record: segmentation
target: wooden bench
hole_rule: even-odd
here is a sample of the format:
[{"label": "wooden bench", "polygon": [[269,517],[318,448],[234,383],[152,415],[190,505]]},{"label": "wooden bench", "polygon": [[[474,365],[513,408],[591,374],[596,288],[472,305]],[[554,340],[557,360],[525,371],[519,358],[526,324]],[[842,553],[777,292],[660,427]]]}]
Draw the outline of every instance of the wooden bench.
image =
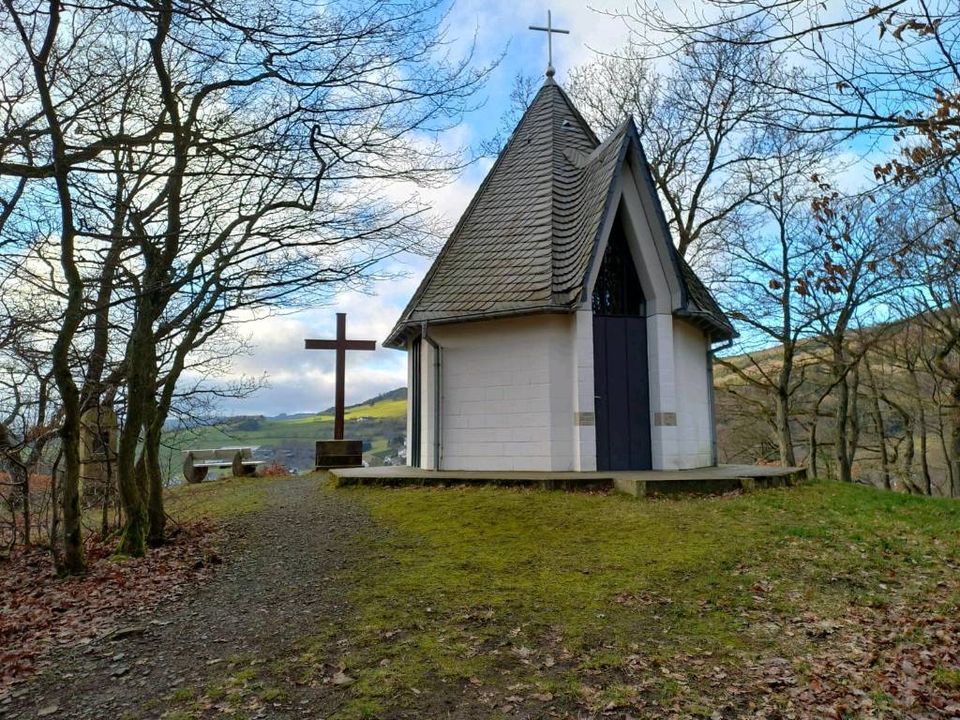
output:
[{"label": "wooden bench", "polygon": [[228,448],[187,450],[183,451],[183,474],[187,483],[200,483],[205,479],[210,468],[216,468],[220,469],[231,468],[233,476],[238,477],[255,475],[259,466],[265,464],[264,461],[257,461],[252,459],[253,447],[229,447]]}]

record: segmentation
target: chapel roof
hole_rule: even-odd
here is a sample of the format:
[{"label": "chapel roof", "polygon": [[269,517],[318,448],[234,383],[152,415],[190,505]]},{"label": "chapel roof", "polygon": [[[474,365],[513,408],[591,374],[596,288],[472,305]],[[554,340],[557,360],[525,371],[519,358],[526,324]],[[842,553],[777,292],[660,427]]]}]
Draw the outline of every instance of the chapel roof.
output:
[{"label": "chapel roof", "polygon": [[652,193],[658,217],[652,220],[666,236],[684,298],[676,312],[698,322],[716,339],[729,339],[736,335],[731,323],[689,266],[675,250],[650,175],[635,125],[630,117],[602,144],[562,89],[549,77],[523,116],[386,341],[386,346],[401,347],[407,334],[425,322],[442,323],[545,312],[571,312],[585,297],[587,278],[610,206],[618,174],[624,169],[629,154],[643,176],[640,191]]}]

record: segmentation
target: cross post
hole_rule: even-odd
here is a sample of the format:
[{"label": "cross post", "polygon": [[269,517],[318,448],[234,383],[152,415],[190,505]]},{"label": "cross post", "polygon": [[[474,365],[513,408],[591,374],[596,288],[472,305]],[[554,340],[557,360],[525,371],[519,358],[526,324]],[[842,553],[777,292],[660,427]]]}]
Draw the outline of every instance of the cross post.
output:
[{"label": "cross post", "polygon": [[551,12],[549,9],[547,14],[548,18],[546,27],[540,26],[528,26],[530,30],[541,31],[546,32],[548,41],[548,63],[546,73],[547,78],[552,78],[555,73],[552,63],[552,34],[556,33],[563,34],[570,34],[570,30],[557,29],[552,27],[552,17]]},{"label": "cross post", "polygon": [[305,349],[312,350],[336,350],[336,358],[334,440],[344,440],[345,384],[345,366],[346,350],[359,350],[372,351],[376,349],[376,342],[363,340],[346,340],[346,313],[337,313],[337,334],[335,340],[312,339],[305,339]]}]

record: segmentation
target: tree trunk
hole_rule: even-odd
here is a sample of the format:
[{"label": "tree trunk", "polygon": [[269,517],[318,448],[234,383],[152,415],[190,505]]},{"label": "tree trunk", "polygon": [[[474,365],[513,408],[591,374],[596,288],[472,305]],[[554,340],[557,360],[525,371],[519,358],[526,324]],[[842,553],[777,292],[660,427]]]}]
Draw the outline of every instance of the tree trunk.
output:
[{"label": "tree trunk", "polygon": [[852,472],[852,465],[859,449],[859,442],[861,434],[861,429],[859,409],[860,384],[859,360],[848,373],[849,385],[848,420],[847,447],[846,456]]},{"label": "tree trunk", "polygon": [[62,448],[54,461],[51,471],[51,499],[50,503],[51,513],[49,533],[51,552],[53,556],[55,566],[59,569],[63,566],[62,554],[60,550],[59,540],[60,526],[60,513],[59,492],[60,484],[58,476],[60,471],[59,468],[62,457]]},{"label": "tree trunk", "polygon": [[947,459],[952,471],[950,475],[950,497],[960,497],[960,378],[953,380],[951,384],[951,407],[950,412],[951,422],[949,455]]},{"label": "tree trunk", "polygon": [[153,408],[151,420],[147,427],[143,447],[142,456],[148,489],[148,512],[149,524],[148,541],[151,546],[157,546],[162,545],[165,539],[166,516],[163,499],[163,482],[159,454],[162,431],[162,422],[157,422],[157,409]]},{"label": "tree trunk", "polygon": [[790,414],[789,399],[784,388],[780,388],[777,395],[776,412],[776,425],[778,445],[781,465],[788,467],[796,467],[796,462],[790,424]]},{"label": "tree trunk", "polygon": [[818,410],[814,412],[809,432],[808,441],[808,469],[807,476],[809,480],[814,480],[818,478],[817,443],[817,432]]},{"label": "tree trunk", "polygon": [[30,474],[28,469],[23,475],[22,482],[22,489],[23,497],[22,502],[23,532],[23,543],[28,546],[31,544],[31,513],[30,490]]},{"label": "tree trunk", "polygon": [[137,557],[145,554],[148,525],[146,498],[146,487],[141,483],[145,479],[137,470],[137,454],[145,419],[145,397],[152,390],[147,365],[151,352],[153,339],[147,313],[141,308],[133,327],[127,347],[127,358],[129,366],[127,381],[127,411],[125,423],[120,434],[117,457],[117,469],[119,496],[125,521],[117,553]]},{"label": "tree trunk", "polygon": [[106,466],[106,481],[104,485],[102,500],[101,534],[104,539],[109,535],[110,529],[110,507],[112,500],[112,491],[114,479],[115,461],[112,451],[112,442],[108,442],[108,448]]},{"label": "tree trunk", "polygon": [[868,384],[871,394],[871,401],[870,406],[876,430],[880,455],[882,479],[884,488],[888,490],[892,489],[888,454],[887,449],[887,439],[884,420],[880,404],[880,391],[874,374],[867,358],[865,356],[864,361]]},{"label": "tree trunk", "polygon": [[920,459],[924,492],[928,497],[933,495],[932,477],[930,471],[928,454],[926,416],[924,402],[915,367],[911,365],[908,369],[914,396],[916,400],[917,430],[919,435]]},{"label": "tree trunk", "polygon": [[904,440],[900,451],[899,468],[901,479],[909,493],[913,494],[917,492],[917,487],[913,480],[913,467],[915,456],[914,425],[914,420],[906,411],[901,408],[899,410],[904,428]]},{"label": "tree trunk", "polygon": [[[70,354],[74,338],[84,317],[83,300],[84,282],[77,265],[75,254],[76,227],[69,176],[71,171],[67,146],[57,106],[52,96],[47,64],[56,45],[62,5],[51,1],[42,45],[39,51],[30,51],[30,59],[40,105],[50,133],[50,143],[60,218],[59,260],[66,284],[66,301],[61,323],[51,354],[51,369],[61,398],[62,418],[60,431],[63,475],[60,491],[63,515],[63,554],[57,571],[65,573],[81,573],[86,569],[81,535],[80,479],[80,401],[78,388],[72,374]],[[18,23],[18,29],[25,45],[32,45],[31,40]]]},{"label": "tree trunk", "polygon": [[947,486],[944,492],[949,493],[954,481],[955,469],[954,465],[951,461],[949,446],[947,439],[947,433],[944,421],[943,405],[940,404],[937,414],[937,422],[936,435],[940,442],[940,448],[945,459],[945,464],[947,471]]},{"label": "tree trunk", "polygon": [[837,404],[835,412],[835,430],[836,434],[835,455],[837,462],[838,479],[842,482],[852,482],[852,476],[850,459],[848,455],[849,443],[848,433],[849,429],[849,387],[844,372],[842,349],[834,348],[833,370],[837,391]]},{"label": "tree trunk", "polygon": [[[776,415],[777,437],[781,465],[788,467],[796,467],[796,460],[791,431],[790,390],[794,358],[794,348],[790,335],[791,325],[789,299],[790,285],[789,281],[784,288],[783,305],[784,316],[782,366],[777,380]],[[785,274],[789,270],[785,262]]]}]

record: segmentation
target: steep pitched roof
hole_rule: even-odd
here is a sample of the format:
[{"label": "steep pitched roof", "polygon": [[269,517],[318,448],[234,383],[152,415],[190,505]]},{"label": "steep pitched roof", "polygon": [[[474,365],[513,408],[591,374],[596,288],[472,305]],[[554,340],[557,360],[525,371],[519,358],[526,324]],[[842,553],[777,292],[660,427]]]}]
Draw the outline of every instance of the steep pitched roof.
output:
[{"label": "steep pitched roof", "polygon": [[[587,277],[611,203],[615,181],[630,150],[634,152],[659,211],[659,204],[632,119],[628,119],[602,145],[559,85],[548,79],[532,102],[385,343],[395,347],[402,346],[406,332],[425,322],[450,322],[542,312],[570,312],[583,299]],[[691,302],[690,316],[705,323],[715,337],[734,337],[732,325],[688,266],[676,255],[661,211],[658,219],[674,257],[675,266]]]}]

